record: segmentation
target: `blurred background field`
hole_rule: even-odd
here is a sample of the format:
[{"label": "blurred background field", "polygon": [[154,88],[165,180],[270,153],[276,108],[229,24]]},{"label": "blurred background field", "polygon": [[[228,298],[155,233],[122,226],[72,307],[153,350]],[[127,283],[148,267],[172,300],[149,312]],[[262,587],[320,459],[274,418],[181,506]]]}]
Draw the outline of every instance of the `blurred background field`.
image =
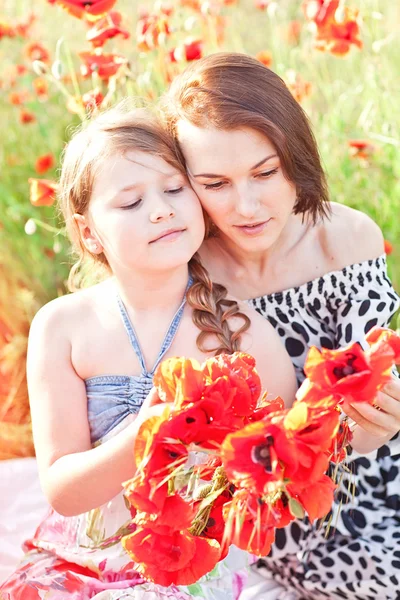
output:
[{"label": "blurred background field", "polygon": [[[2,127],[0,149],[0,387],[0,458],[33,452],[29,436],[29,412],[26,399],[25,366],[26,341],[31,317],[44,303],[66,292],[65,283],[71,263],[68,244],[53,200],[62,149],[74,127],[92,110],[100,110],[126,95],[154,103],[173,78],[190,61],[220,49],[246,52],[257,56],[284,79],[311,119],[328,176],[332,200],[363,210],[379,223],[386,239],[390,273],[396,288],[400,289],[400,125],[398,59],[400,55],[400,3],[383,0],[174,0],[139,2],[135,0],[96,0],[85,4],[102,5],[107,15],[90,15],[79,0],[1,0],[0,9],[0,117]],[[14,432],[2,430],[3,423],[15,423],[26,436],[26,444],[13,448]]]}]

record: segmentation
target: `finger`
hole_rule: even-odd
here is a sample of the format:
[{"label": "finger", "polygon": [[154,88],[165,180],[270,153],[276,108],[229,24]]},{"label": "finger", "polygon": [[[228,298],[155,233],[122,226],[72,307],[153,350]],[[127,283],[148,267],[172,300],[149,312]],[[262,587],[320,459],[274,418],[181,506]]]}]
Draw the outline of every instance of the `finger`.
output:
[{"label": "finger", "polygon": [[[344,403],[342,406],[344,412],[363,429],[372,435],[379,437],[383,437],[388,435],[388,431],[375,423],[375,422],[364,416],[353,406],[355,405],[349,405],[348,403]],[[378,415],[380,411],[373,409]]]},{"label": "finger", "polygon": [[142,409],[146,409],[152,406],[162,403],[158,395],[157,387],[153,387],[147,396],[142,406]]},{"label": "finger", "polygon": [[393,398],[393,396],[383,392],[379,392],[375,401],[375,405],[379,407],[388,414],[392,416],[394,420],[397,424],[399,430],[400,426],[400,401]]},{"label": "finger", "polygon": [[[399,424],[397,420],[393,418],[393,416],[381,410],[379,410],[367,403],[363,402],[364,403],[357,403],[357,406],[352,405],[358,412],[362,418],[369,422],[369,426],[368,430],[372,433],[372,429],[381,428],[387,431],[382,435],[393,434],[399,430]],[[358,420],[357,422],[364,428]],[[374,435],[378,435],[375,432]]]},{"label": "finger", "polygon": [[392,380],[387,383],[383,388],[383,392],[384,392],[399,402],[400,402],[400,379],[394,376]]}]

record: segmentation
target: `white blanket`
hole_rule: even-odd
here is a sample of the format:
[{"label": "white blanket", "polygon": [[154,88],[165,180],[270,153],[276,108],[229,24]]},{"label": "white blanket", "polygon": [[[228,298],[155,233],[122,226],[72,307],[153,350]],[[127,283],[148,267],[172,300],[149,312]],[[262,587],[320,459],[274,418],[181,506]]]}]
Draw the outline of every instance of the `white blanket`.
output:
[{"label": "white blanket", "polygon": [[23,551],[21,547],[23,541],[33,535],[38,525],[47,513],[48,506],[40,487],[36,460],[32,458],[17,458],[0,462],[0,480],[1,484],[0,503],[0,584],[13,572],[23,555]]}]

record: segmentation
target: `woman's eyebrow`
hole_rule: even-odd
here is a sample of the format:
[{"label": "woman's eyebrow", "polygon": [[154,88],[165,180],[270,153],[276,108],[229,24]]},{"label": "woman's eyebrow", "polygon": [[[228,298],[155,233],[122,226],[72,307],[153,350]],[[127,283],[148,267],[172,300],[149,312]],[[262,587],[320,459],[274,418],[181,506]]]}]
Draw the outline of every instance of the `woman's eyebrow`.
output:
[{"label": "woman's eyebrow", "polygon": [[[212,173],[208,173],[192,174],[189,170],[189,174],[193,177],[214,178],[221,178],[225,176],[223,175]],[[261,160],[257,164],[250,168],[250,170],[254,170],[256,169],[272,158],[277,156],[275,153],[270,155],[269,155]]]}]

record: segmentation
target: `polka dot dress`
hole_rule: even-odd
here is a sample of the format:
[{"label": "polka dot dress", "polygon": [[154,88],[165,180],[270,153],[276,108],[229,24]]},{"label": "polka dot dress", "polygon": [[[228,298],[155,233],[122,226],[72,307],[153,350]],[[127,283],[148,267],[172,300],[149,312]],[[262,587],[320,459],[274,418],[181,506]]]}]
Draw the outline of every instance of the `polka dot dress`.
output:
[{"label": "polka dot dress", "polygon": [[[280,583],[287,591],[288,597],[298,600],[320,599],[379,600],[400,600],[400,437],[397,433],[391,441],[376,452],[362,457],[353,451],[348,460],[348,472],[343,471],[341,484],[330,517],[329,535],[326,525],[295,522],[286,528],[277,531],[277,539],[269,556],[256,564],[257,572]],[[387,274],[386,257],[382,255],[376,259],[348,266],[342,270],[332,272],[295,288],[249,300],[249,304],[270,321],[282,339],[295,367],[299,383],[304,380],[303,366],[310,345],[334,349],[355,341],[362,342],[366,333],[374,326],[388,326],[400,303]]]}]

